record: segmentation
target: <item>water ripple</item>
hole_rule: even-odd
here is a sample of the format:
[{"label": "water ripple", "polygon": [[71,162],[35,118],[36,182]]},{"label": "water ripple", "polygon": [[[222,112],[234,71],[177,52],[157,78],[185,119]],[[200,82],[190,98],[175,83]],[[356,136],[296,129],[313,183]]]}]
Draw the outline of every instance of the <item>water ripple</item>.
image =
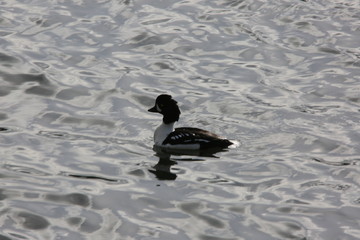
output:
[{"label": "water ripple", "polygon": [[[266,1],[262,0],[178,1],[74,1],[6,0],[1,2],[0,31],[0,151],[1,155],[0,224],[0,239],[104,239],[205,239],[331,239],[335,236],[344,239],[357,239],[360,234],[357,219],[359,215],[359,175],[360,143],[359,47],[360,5],[358,1],[342,0]],[[160,93],[172,94],[179,104],[182,112],[178,125],[204,128],[242,143],[238,147],[227,151],[206,154],[184,153],[154,153],[152,135],[161,118],[146,111]]]}]

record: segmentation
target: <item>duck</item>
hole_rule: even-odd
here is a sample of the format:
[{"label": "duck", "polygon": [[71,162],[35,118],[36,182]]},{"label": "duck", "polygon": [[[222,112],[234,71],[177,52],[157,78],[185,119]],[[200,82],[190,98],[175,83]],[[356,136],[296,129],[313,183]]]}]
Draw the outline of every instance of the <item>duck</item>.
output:
[{"label": "duck", "polygon": [[225,149],[234,144],[234,142],[208,131],[202,129],[190,127],[186,127],[174,128],[175,123],[179,120],[181,112],[176,100],[173,99],[171,95],[165,94],[161,94],[155,99],[155,106],[147,110],[150,112],[159,113],[163,116],[162,122],[156,129],[154,133],[154,147],[178,150],[197,150],[220,149]]}]

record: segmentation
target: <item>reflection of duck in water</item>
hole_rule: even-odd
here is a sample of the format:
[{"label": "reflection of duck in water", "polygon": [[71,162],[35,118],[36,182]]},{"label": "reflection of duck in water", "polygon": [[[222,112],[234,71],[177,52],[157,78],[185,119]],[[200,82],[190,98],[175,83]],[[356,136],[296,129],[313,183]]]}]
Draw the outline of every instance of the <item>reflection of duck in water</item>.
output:
[{"label": "reflection of duck in water", "polygon": [[160,148],[164,151],[175,152],[179,154],[185,150],[188,154],[193,151],[197,151],[198,153],[193,155],[199,155],[199,152],[208,151],[215,153],[227,148],[235,142],[222,138],[215,134],[202,129],[185,127],[173,129],[175,122],[179,120],[180,113],[181,113],[176,101],[169,95],[164,94],[158,96],[154,106],[147,111],[152,112],[156,112],[163,115],[163,122],[155,131],[154,136],[155,148]]},{"label": "reflection of duck in water", "polygon": [[176,174],[171,172],[171,166],[177,164],[176,162],[170,159],[170,155],[165,155],[167,156],[159,156],[159,160],[157,164],[153,167],[153,170],[150,170],[148,171],[154,174],[155,174],[156,178],[160,180],[174,180],[178,177],[177,176]]},{"label": "reflection of duck in water", "polygon": [[157,151],[156,156],[160,158],[158,162],[149,172],[153,173],[159,180],[175,180],[177,177],[177,173],[180,173],[178,168],[177,171],[174,167],[172,170],[172,166],[178,164],[178,161],[204,161],[203,159],[199,158],[181,158],[177,159],[173,158],[171,160],[171,154],[161,151]]}]

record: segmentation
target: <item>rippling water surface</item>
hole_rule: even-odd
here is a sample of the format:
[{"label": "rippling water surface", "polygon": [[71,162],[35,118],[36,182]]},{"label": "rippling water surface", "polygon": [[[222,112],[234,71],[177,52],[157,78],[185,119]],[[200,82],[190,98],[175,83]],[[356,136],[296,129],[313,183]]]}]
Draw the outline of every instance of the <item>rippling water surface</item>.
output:
[{"label": "rippling water surface", "polygon": [[[0,161],[0,239],[198,239],[202,240],[259,239],[358,239],[360,235],[360,65],[360,2],[351,0],[293,0],[147,1],[117,0],[77,1],[1,0],[0,5]],[[146,111],[161,92],[171,94],[180,104],[182,115],[178,125],[203,128],[241,142],[240,147],[208,157],[179,155],[168,158],[159,157],[152,149],[153,130],[161,122],[161,117]]]}]

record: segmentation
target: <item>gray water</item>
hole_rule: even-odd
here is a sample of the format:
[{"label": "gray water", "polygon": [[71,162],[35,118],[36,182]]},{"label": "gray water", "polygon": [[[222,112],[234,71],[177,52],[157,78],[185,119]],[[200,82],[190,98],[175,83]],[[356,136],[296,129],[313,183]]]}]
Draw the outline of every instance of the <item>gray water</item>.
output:
[{"label": "gray water", "polygon": [[[162,239],[166,240],[295,239],[360,239],[360,2],[353,0],[236,0],[204,1],[60,0],[2,0],[0,4],[0,178],[0,239]],[[191,126],[205,129],[242,143],[237,148],[218,153],[214,157],[174,155],[164,161],[153,150],[153,133],[162,116],[146,112],[160,93],[171,94],[179,103],[182,113],[178,126]]]}]

